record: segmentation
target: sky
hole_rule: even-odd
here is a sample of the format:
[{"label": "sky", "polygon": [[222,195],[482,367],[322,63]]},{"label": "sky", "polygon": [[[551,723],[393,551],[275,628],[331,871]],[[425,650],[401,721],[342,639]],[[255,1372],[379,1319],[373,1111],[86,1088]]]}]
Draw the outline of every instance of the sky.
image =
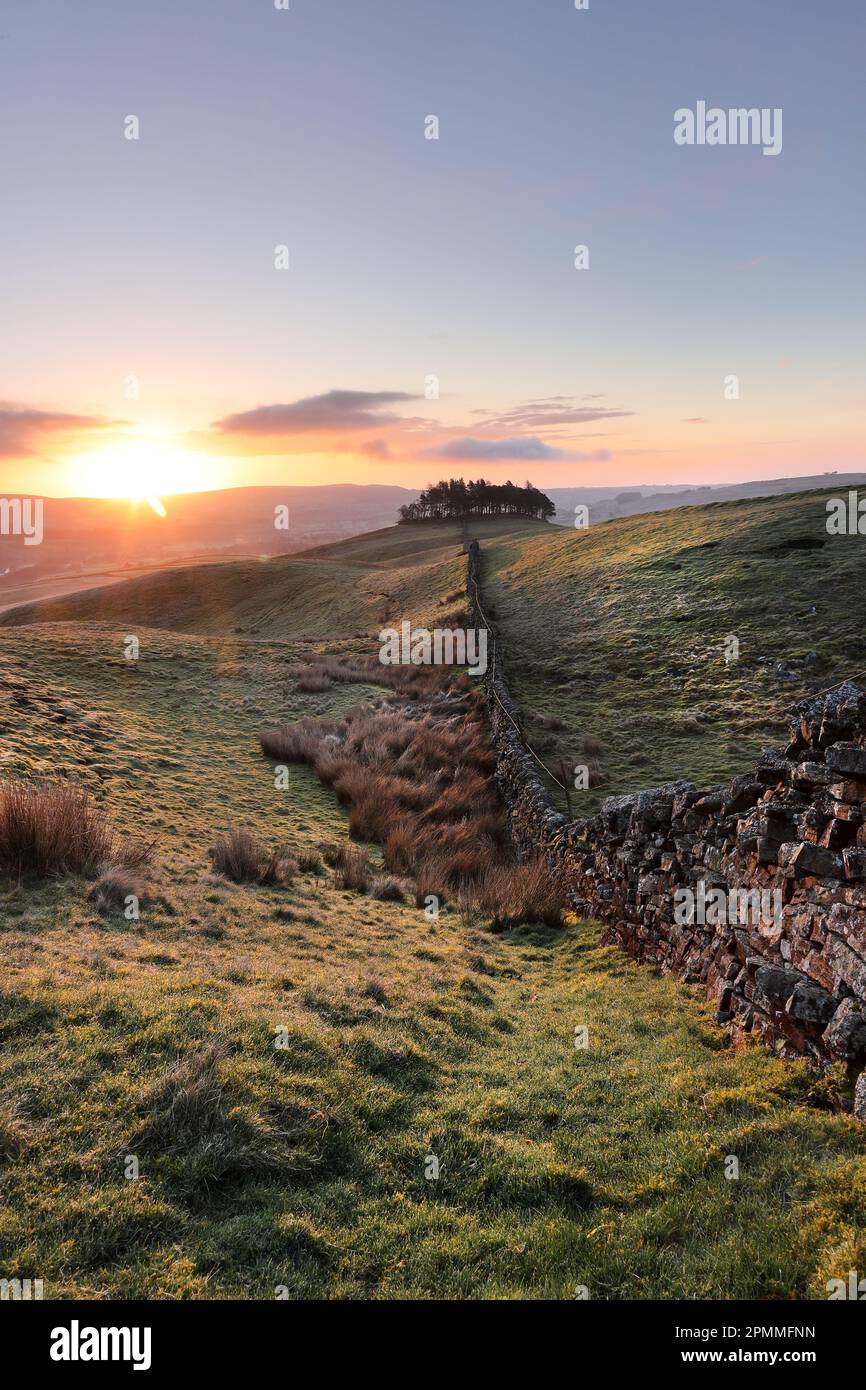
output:
[{"label": "sky", "polygon": [[[528,479],[541,486],[731,481],[864,468],[863,257],[866,8],[860,0],[728,0],[588,0],[407,0],[217,0],[4,0],[0,12],[0,490],[58,495],[144,494],[267,483],[375,482],[419,486],[440,475]],[[676,111],[706,107],[782,109],[782,148],[773,156],[757,144],[676,144]]]}]

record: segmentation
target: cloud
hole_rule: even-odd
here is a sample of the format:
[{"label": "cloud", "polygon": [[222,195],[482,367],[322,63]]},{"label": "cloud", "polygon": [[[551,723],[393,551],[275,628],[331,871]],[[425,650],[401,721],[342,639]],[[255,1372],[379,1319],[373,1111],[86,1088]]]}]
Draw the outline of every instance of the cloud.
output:
[{"label": "cloud", "polygon": [[686,417],[683,419],[683,423],[704,424],[712,423],[711,421],[704,417]]},{"label": "cloud", "polygon": [[58,411],[40,410],[0,403],[0,457],[23,457],[36,452],[43,435],[105,427],[108,422],[97,417],[83,416]]},{"label": "cloud", "polygon": [[392,459],[391,451],[386,440],[382,438],[375,439],[363,442],[359,446],[359,452],[368,457],[374,459]]},{"label": "cloud", "polygon": [[331,390],[322,394],[300,399],[292,403],[266,405],[227,416],[215,422],[215,427],[224,433],[263,435],[289,435],[352,429],[378,428],[385,423],[401,421],[402,417],[385,410],[386,406],[418,399],[415,395],[397,391],[372,391]]},{"label": "cloud", "polygon": [[590,453],[579,453],[552,447],[536,436],[521,436],[499,439],[484,439],[465,437],[452,440],[445,444],[424,451],[424,457],[467,460],[483,459],[551,460],[555,459],[575,461],[602,461],[610,458],[609,451],[601,450]]},{"label": "cloud", "polygon": [[[487,423],[492,427],[508,429],[534,429],[560,425],[582,425],[596,421],[604,421],[633,416],[635,411],[599,406],[579,406],[574,399],[558,396],[529,401],[500,414],[490,417]],[[591,400],[596,397],[584,397]]]}]

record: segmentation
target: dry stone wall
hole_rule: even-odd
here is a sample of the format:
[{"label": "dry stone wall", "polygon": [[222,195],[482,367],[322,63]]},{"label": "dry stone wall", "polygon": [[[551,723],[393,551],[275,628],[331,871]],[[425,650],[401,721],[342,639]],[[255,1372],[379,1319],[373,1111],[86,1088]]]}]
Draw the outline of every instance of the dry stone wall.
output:
[{"label": "dry stone wall", "polygon": [[[631,795],[610,797],[593,818],[570,821],[558,812],[519,731],[522,716],[506,685],[503,646],[497,636],[485,680],[490,720],[498,758],[497,777],[508,809],[513,840],[521,857],[543,855],[564,874],[577,911],[606,923],[606,938],[637,958],[705,987],[715,1000],[717,1021],[730,1024],[736,1036],[758,1033],[786,1055],[807,1055],[820,1063],[838,1059],[859,1076],[854,1109],[866,1116],[866,690],[850,681],[797,707],[786,748],[765,749],[755,769],[707,791],[683,780]],[[476,623],[489,627],[478,590],[480,554],[474,541],[469,550],[469,593]],[[690,889],[697,909],[683,920],[683,889]],[[721,899],[729,905],[722,914],[708,905]],[[758,900],[769,910],[755,912]]]}]

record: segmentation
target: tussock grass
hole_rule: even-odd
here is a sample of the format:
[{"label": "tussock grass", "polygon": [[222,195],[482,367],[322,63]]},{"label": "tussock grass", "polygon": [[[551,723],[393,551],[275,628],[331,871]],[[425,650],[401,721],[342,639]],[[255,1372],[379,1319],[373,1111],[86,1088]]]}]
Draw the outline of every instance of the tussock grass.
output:
[{"label": "tussock grass", "polygon": [[[332,683],[344,683],[378,685],[388,688],[411,700],[422,699],[441,687],[441,672],[433,667],[382,664],[375,655],[344,657],[321,655],[305,666],[288,672],[295,678],[297,689],[302,692],[320,693],[330,688]],[[438,626],[467,626],[467,613],[450,614],[448,622],[443,616],[438,619]]]},{"label": "tussock grass", "polygon": [[133,897],[141,901],[144,896],[144,889],[142,881],[139,876],[124,868],[112,866],[102,871],[90,890],[89,898],[99,912],[106,912],[123,909],[129,898]]},{"label": "tussock grass", "polygon": [[0,872],[15,876],[32,875],[38,877],[71,873],[90,876],[112,862],[131,868],[140,867],[149,862],[152,848],[140,843],[121,843],[111,827],[105,812],[96,806],[86,787],[64,784],[44,785],[11,782],[0,786]]},{"label": "tussock grass", "polygon": [[380,874],[374,876],[369,883],[368,891],[370,896],[381,901],[388,901],[403,902],[410,888],[406,880],[390,874]]},{"label": "tussock grass", "polygon": [[335,880],[338,887],[352,891],[364,892],[370,887],[372,866],[369,856],[362,850],[348,844],[341,844],[336,852],[334,859],[334,866],[336,871]]},{"label": "tussock grass", "polygon": [[418,896],[474,895],[477,909],[489,913],[497,927],[523,921],[560,922],[565,899],[544,864],[514,865],[507,847],[503,810],[492,777],[496,757],[487,739],[479,697],[459,689],[452,697],[442,689],[442,676],[437,698],[418,708],[383,703],[351,709],[341,724],[304,720],[290,728],[263,731],[259,741],[265,755],[308,762],[350,810],[349,830],[352,837],[382,845],[385,866],[398,878],[408,875],[419,878]]},{"label": "tussock grass", "polygon": [[493,865],[489,867],[474,887],[471,897],[475,906],[489,918],[493,927],[501,930],[527,922],[542,923],[549,926],[560,926],[567,903],[566,891],[548,865],[541,860],[526,863]]},{"label": "tussock grass", "polygon": [[216,871],[237,883],[256,883],[273,886],[289,884],[299,868],[288,847],[282,845],[270,850],[249,830],[243,827],[233,826],[215,842],[208,852]]}]

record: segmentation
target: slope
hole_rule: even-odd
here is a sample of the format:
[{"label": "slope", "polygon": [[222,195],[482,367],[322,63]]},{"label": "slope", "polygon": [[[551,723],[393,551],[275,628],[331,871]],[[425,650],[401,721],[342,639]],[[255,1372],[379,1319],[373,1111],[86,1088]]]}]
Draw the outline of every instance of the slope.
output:
[{"label": "slope", "polygon": [[605,522],[584,531],[551,531],[540,537],[509,537],[482,544],[484,585],[489,614],[504,635],[510,688],[524,709],[530,741],[550,767],[588,765],[591,785],[573,796],[575,815],[592,813],[606,794],[629,792],[684,776],[708,786],[747,769],[762,746],[786,740],[784,712],[797,698],[866,669],[866,636],[863,632],[866,538],[828,535],[826,503],[836,492],[823,491],[716,504]]}]

